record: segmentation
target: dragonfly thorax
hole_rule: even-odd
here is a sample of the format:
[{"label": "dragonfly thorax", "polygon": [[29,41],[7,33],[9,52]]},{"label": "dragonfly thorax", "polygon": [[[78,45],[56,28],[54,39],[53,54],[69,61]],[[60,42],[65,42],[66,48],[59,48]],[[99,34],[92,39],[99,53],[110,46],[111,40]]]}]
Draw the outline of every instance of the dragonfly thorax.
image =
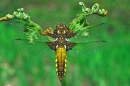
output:
[{"label": "dragonfly thorax", "polygon": [[69,42],[68,41],[68,40],[64,35],[60,35],[56,37],[58,38],[55,39],[55,43],[56,41],[59,45],[59,43],[62,44]]},{"label": "dragonfly thorax", "polygon": [[47,35],[55,39],[54,42],[47,42],[47,44],[51,49],[56,50],[58,46],[64,46],[64,49],[65,47],[67,51],[72,49],[75,45],[77,43],[69,43],[68,40],[70,38],[74,36],[75,36],[75,35],[72,30],[71,30],[67,27],[65,26],[67,25],[62,24],[58,24],[56,27],[56,28],[53,33],[54,34],[49,34],[51,33],[47,34]]}]

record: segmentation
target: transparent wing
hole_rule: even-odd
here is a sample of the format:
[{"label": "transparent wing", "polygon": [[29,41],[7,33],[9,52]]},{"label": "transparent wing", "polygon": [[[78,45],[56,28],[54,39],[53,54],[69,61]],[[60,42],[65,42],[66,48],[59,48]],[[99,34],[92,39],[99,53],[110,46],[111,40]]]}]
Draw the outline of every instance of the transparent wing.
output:
[{"label": "transparent wing", "polygon": [[14,20],[9,21],[9,22],[11,26],[11,28],[12,26],[14,30],[15,29],[18,33],[24,35],[22,34],[26,31],[25,26],[26,22],[21,20],[16,20],[18,19]]},{"label": "transparent wing", "polygon": [[108,47],[109,43],[109,42],[103,40],[103,36],[106,34],[107,34],[108,24],[103,23],[90,27],[90,29],[88,33],[89,33],[89,36],[87,37],[83,37],[79,35],[77,35],[69,40],[71,42],[77,43],[76,44],[73,49],[67,52],[68,56],[73,57],[85,57],[87,56],[95,53]]},{"label": "transparent wing", "polygon": [[18,47],[18,50],[23,51],[21,52],[26,52],[31,55],[39,56],[48,57],[52,57],[53,56],[54,57],[55,55],[55,51],[51,49],[46,45],[46,41],[45,40],[43,41],[38,41],[37,43],[33,43],[33,44],[28,43],[28,40],[24,39],[14,39],[16,40],[12,40],[14,41],[12,42],[15,47]]},{"label": "transparent wing", "polygon": [[26,36],[24,32],[28,31],[26,29],[25,27],[24,29],[24,27],[26,23],[23,21],[13,21],[9,24],[15,29],[16,29],[16,30],[18,34],[16,35],[18,35],[17,38],[16,38],[12,41],[13,45],[18,47],[20,51],[21,50],[24,52],[26,52],[32,55],[32,54],[38,56],[42,56],[46,57],[55,56],[55,52],[49,48],[46,44],[46,42],[49,42],[49,39],[45,36],[41,36],[43,35],[39,36],[39,37],[38,41],[35,43],[30,44],[28,40],[27,41]]},{"label": "transparent wing", "polygon": [[67,52],[68,57],[87,57],[87,56],[95,53],[104,49],[108,47],[109,43],[106,41],[92,41],[90,42],[86,42],[78,43],[73,47],[75,48],[71,48],[73,49]]},{"label": "transparent wing", "polygon": [[103,40],[105,33],[106,35],[108,31],[107,31],[109,27],[109,25],[105,23],[100,23],[102,24],[96,24],[98,25],[91,26],[89,31],[87,31],[89,36],[88,37],[84,37],[80,35],[77,35],[69,40],[72,42],[84,42],[88,41],[86,42],[90,41],[101,40]]},{"label": "transparent wing", "polygon": [[[29,31],[28,30],[27,27],[32,28],[36,28],[36,26],[32,25],[28,25],[27,22],[26,22],[22,20],[19,20],[15,19],[17,20],[12,20],[11,19],[10,24],[13,28],[14,29],[17,31],[18,35],[17,39],[18,37],[23,39],[27,38],[26,37],[25,33]],[[43,36],[38,36],[40,40]],[[43,30],[46,30],[46,28],[43,28]],[[40,35],[40,32],[39,33]],[[48,40],[49,42],[49,39]]]}]

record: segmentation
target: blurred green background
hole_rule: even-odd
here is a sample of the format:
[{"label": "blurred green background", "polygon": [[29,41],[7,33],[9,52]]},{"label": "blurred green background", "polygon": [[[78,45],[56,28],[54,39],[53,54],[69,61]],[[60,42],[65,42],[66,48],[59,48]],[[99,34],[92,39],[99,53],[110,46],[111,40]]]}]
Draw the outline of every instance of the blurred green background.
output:
[{"label": "blurred green background", "polygon": [[[85,3],[86,7],[91,8],[93,4],[98,3],[100,4],[101,8],[107,9],[109,13],[106,17],[100,18],[96,15],[88,18],[91,23],[98,22],[104,22],[109,24],[108,36],[105,37],[106,40],[110,42],[110,46],[106,49],[102,51],[92,55],[88,56],[75,58],[76,57],[67,58],[68,61],[67,66],[66,80],[67,86],[130,86],[130,30],[129,28],[130,24],[129,18],[130,16],[130,5],[129,7],[130,0],[83,0],[81,1]],[[55,56],[48,58],[41,57],[32,55],[25,52],[19,50],[18,47],[13,46],[11,42],[12,39],[16,38],[16,31],[6,22],[0,22],[0,86],[61,86],[60,82],[55,72]],[[44,28],[50,27],[55,28],[56,24],[63,23],[68,26],[71,21],[76,18],[76,14],[81,13],[81,7],[78,3],[82,0],[27,0],[0,0],[0,17],[2,17],[9,13],[12,14],[18,8],[24,7],[26,13],[30,15],[32,20]]]}]

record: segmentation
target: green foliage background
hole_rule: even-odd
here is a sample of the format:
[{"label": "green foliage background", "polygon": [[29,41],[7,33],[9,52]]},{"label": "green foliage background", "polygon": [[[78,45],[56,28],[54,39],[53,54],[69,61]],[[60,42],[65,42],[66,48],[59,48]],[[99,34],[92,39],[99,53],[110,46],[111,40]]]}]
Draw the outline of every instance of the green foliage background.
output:
[{"label": "green foliage background", "polygon": [[[104,36],[105,39],[110,42],[110,46],[105,50],[89,56],[79,57],[78,58],[72,57],[68,58],[66,80],[67,86],[130,86],[130,37],[130,31],[129,27],[130,23],[129,19],[130,13],[129,11],[130,7],[129,5],[130,1],[128,0],[81,0],[85,3],[86,7],[92,7],[93,4],[98,3],[100,4],[101,8],[107,9],[109,13],[106,17],[100,19],[97,15],[93,15],[89,17],[89,21],[95,24],[95,23],[100,22],[104,22],[108,23],[110,27],[108,31],[108,36]],[[18,47],[13,46],[11,42],[12,39],[16,38],[17,34],[15,30],[6,22],[0,22],[0,86],[61,86],[60,82],[55,72],[55,56],[50,57],[46,58],[32,55],[25,52],[19,50]],[[76,18],[76,14],[81,13],[81,8],[78,4],[79,0],[16,0],[1,0],[0,11],[0,17],[4,16],[8,13],[12,13],[18,8],[24,7],[26,13],[30,15],[32,20],[40,25],[44,28],[50,27],[55,28],[56,24],[63,23],[68,26],[71,21]]]}]

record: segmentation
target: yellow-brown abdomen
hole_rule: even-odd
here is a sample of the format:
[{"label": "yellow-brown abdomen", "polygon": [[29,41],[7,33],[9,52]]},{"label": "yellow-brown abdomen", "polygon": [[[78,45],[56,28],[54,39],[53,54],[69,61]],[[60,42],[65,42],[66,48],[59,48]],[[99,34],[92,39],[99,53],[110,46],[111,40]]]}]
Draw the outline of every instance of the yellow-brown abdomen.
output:
[{"label": "yellow-brown abdomen", "polygon": [[65,75],[66,71],[66,61],[67,63],[66,55],[66,48],[63,46],[58,46],[56,50],[56,61],[55,59],[56,65],[56,72],[60,80],[62,80]]}]

